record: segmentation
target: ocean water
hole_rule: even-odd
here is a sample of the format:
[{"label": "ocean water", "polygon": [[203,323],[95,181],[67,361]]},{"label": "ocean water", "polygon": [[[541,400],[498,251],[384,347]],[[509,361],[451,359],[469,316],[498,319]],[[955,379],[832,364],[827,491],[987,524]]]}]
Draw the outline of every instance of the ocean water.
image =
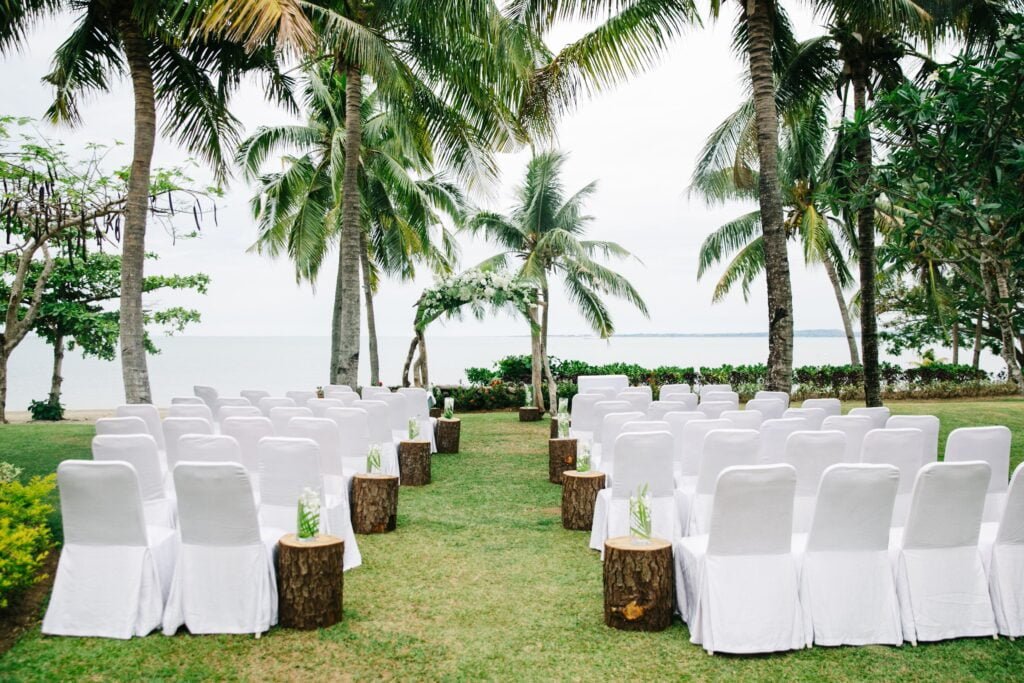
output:
[{"label": "ocean water", "polygon": [[[191,395],[194,383],[215,386],[223,395],[236,395],[240,389],[265,389],[276,395],[292,389],[309,389],[327,383],[328,337],[243,337],[175,336],[155,339],[161,353],[149,359],[150,378],[156,404],[167,405],[173,396]],[[662,365],[707,366],[764,362],[768,354],[766,337],[731,336],[711,337],[618,337],[608,341],[593,337],[559,336],[550,338],[551,354],[557,357],[582,360],[593,363],[628,362],[651,367]],[[465,367],[489,367],[502,356],[530,353],[530,339],[524,336],[438,336],[427,336],[431,383],[465,383]],[[108,409],[124,401],[119,363],[84,358],[76,351],[65,354],[63,402],[70,409]],[[35,337],[29,337],[11,354],[7,408],[13,411],[26,410],[30,400],[46,398],[49,388],[52,360],[50,347]],[[797,337],[794,342],[795,365],[848,363],[848,351],[844,337]],[[398,384],[410,341],[409,337],[382,337],[379,341],[382,380],[388,384]],[[981,365],[990,372],[1003,369],[1002,360],[986,352]],[[907,365],[917,359],[912,353],[899,357],[884,355],[883,359]],[[369,380],[368,357],[364,342],[361,382]]]}]

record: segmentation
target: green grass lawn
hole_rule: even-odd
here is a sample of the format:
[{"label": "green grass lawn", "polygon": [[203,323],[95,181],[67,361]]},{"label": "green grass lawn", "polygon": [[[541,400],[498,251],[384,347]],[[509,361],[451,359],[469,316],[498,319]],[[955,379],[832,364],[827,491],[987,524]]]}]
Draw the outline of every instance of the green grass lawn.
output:
[{"label": "green grass lawn", "polygon": [[[1020,680],[1024,668],[1024,643],[978,639],[905,647],[819,648],[786,654],[753,657],[709,656],[688,641],[688,631],[678,620],[665,632],[651,634],[618,632],[603,625],[601,561],[587,546],[588,534],[562,530],[559,515],[560,488],[547,482],[547,422],[520,424],[511,412],[463,416],[462,454],[435,456],[432,486],[400,490],[398,530],[392,534],[359,537],[364,565],[345,576],[345,619],[335,627],[311,633],[275,629],[263,637],[154,635],[125,642],[96,639],[52,638],[31,632],[0,660],[0,680],[138,679],[358,679],[388,677],[411,679],[716,679],[895,680]],[[20,425],[0,427],[0,456],[34,473],[50,471],[65,457],[87,457],[91,427],[75,425]],[[937,414],[942,420],[942,440],[951,428],[972,425],[1004,423],[1015,432],[1013,466],[1024,458],[1024,401],[892,402],[894,412]]]}]

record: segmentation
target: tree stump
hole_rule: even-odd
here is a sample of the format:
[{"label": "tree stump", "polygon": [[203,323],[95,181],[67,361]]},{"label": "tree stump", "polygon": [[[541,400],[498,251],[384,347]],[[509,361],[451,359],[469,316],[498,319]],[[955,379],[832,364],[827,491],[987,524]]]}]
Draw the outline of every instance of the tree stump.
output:
[{"label": "tree stump", "polygon": [[436,421],[436,432],[435,437],[438,453],[447,454],[457,454],[459,451],[461,428],[461,420],[457,418],[449,419],[441,418]]},{"label": "tree stump", "polygon": [[277,581],[279,600],[279,619],[281,627],[307,630],[328,627],[341,621],[343,617],[343,539],[328,535],[322,535],[311,541],[299,541],[295,534],[288,534],[278,542],[278,558]]},{"label": "tree stump", "polygon": [[577,439],[573,438],[550,438],[549,443],[549,482],[557,484],[563,484],[563,473],[568,470],[574,470],[576,465]]},{"label": "tree stump", "polygon": [[567,470],[562,473],[562,482],[563,486],[561,511],[563,527],[570,530],[590,530],[592,526],[595,503],[599,491],[604,488],[606,476],[603,472],[597,471],[578,472],[574,470]]},{"label": "tree stump", "polygon": [[431,463],[430,442],[426,440],[417,440],[415,441],[401,441],[398,446],[398,454],[401,485],[416,486],[431,484]]},{"label": "tree stump", "polygon": [[671,543],[661,539],[652,539],[646,544],[638,544],[630,536],[611,538],[605,542],[604,575],[604,608],[606,625],[623,630],[636,631],[662,631],[671,624],[674,590]]},{"label": "tree stump", "polygon": [[434,407],[429,409],[429,416],[433,418],[440,418],[443,413],[443,409],[440,407]]},{"label": "tree stump", "polygon": [[541,417],[541,413],[540,409],[534,406],[528,407],[519,407],[519,422],[528,422],[539,421]]},{"label": "tree stump", "polygon": [[385,533],[396,529],[399,477],[392,475],[359,473],[353,476],[350,505],[353,529],[355,533],[364,534]]}]

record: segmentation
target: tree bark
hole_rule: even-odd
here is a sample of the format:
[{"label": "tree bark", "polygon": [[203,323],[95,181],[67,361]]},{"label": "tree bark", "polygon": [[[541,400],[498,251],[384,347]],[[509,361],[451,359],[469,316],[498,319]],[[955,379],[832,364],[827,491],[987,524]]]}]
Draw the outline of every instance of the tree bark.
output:
[{"label": "tree bark", "polygon": [[370,268],[370,264],[365,231],[360,231],[360,252],[364,294],[369,342],[370,372],[370,385],[377,386],[380,382],[380,376],[378,342],[376,330],[373,296]]},{"label": "tree bark", "polygon": [[823,260],[824,265],[834,292],[841,317],[850,355],[850,361],[852,365],[860,365],[860,359],[857,342],[852,323],[849,311],[837,273],[833,264],[826,256]]},{"label": "tree bark", "polygon": [[[861,296],[860,305],[861,339],[866,407],[882,406],[879,361],[876,305],[875,266],[875,197],[868,187],[873,164],[871,135],[866,133],[859,136],[855,146],[856,172],[856,183],[865,195],[856,215]],[[868,65],[860,60],[852,62],[855,117],[861,116],[866,110],[868,79]]]},{"label": "tree bark", "polygon": [[748,61],[754,100],[759,166],[759,197],[767,288],[769,335],[768,373],[766,389],[790,392],[792,381],[793,347],[793,303],[778,170],[778,125],[772,57],[774,0],[741,0],[748,30]]},{"label": "tree bark", "polygon": [[557,394],[558,388],[551,371],[548,342],[550,297],[550,292],[546,283],[542,290],[543,303],[541,342],[541,349],[544,375],[548,384],[548,409],[553,415],[557,409]]},{"label": "tree bark", "polygon": [[61,394],[62,380],[62,366],[65,352],[64,335],[58,332],[55,336],[53,347],[53,364],[49,399],[50,403],[55,404],[59,403]]},{"label": "tree bark", "polygon": [[425,388],[429,387],[429,382],[428,361],[427,350],[424,332],[421,330],[417,330],[419,355],[418,359],[419,381],[417,385]]},{"label": "tree bark", "polygon": [[662,631],[670,625],[674,600],[674,591],[671,542],[659,539],[651,539],[647,545],[635,545],[629,537],[608,539],[605,543],[604,574],[604,601],[606,625],[623,630],[636,631]]},{"label": "tree bark", "polygon": [[423,486],[431,483],[431,463],[430,442],[426,440],[409,441],[405,440],[399,442],[398,449],[399,466],[402,486]]},{"label": "tree bark", "polygon": [[542,358],[543,351],[542,346],[540,325],[538,319],[538,309],[536,305],[530,307],[529,317],[531,325],[531,381],[533,392],[533,404],[543,413],[542,381],[541,376],[543,363]]},{"label": "tree bark", "polygon": [[396,529],[399,486],[398,476],[360,473],[353,476],[352,481],[351,510],[353,528],[355,533],[364,534],[385,533]]},{"label": "tree bark", "polygon": [[126,194],[124,232],[122,236],[122,252],[120,294],[120,350],[126,403],[152,403],[144,338],[144,319],[142,299],[144,272],[145,240],[151,168],[156,132],[156,114],[153,77],[148,45],[134,19],[126,18],[120,24],[126,59],[131,76],[134,99],[134,128],[133,155]]},{"label": "tree bark", "polygon": [[343,616],[343,557],[344,541],[333,536],[323,535],[311,541],[299,541],[294,534],[287,534],[278,543],[278,565],[277,578],[279,601],[279,618],[281,627],[307,630],[329,627],[341,621]]},{"label": "tree bark", "polygon": [[403,369],[402,376],[402,382],[404,387],[410,386],[409,374],[415,355],[419,340],[418,333],[412,339]]},{"label": "tree bark", "polygon": [[549,482],[562,485],[564,472],[576,469],[577,439],[573,438],[550,438],[549,443]]},{"label": "tree bark", "polygon": [[8,358],[9,356],[6,350],[6,344],[4,339],[0,338],[0,424],[7,424],[6,413],[7,382]]},{"label": "tree bark", "polygon": [[1008,282],[1005,273],[1000,265],[989,258],[985,260],[984,267],[989,273],[989,277],[982,277],[990,310],[995,312],[1001,335],[1001,354],[1007,366],[1008,378],[1017,385],[1018,393],[1024,395],[1024,379],[1016,355],[1016,336],[1014,332],[1010,307]]},{"label": "tree bark", "polygon": [[977,316],[977,320],[975,328],[973,350],[972,365],[973,369],[978,370],[980,365],[980,358],[982,347],[982,338],[983,322],[985,309],[983,305],[979,310]]},{"label": "tree bark", "polygon": [[954,320],[951,326],[952,363],[954,366],[959,364],[959,320]]},{"label": "tree bark", "polygon": [[444,454],[455,454],[459,453],[461,429],[461,420],[457,418],[447,419],[442,417],[437,419],[436,424],[435,437],[437,449],[437,453]]},{"label": "tree bark", "polygon": [[361,72],[359,66],[347,65],[346,72],[345,162],[342,192],[342,227],[340,239],[338,276],[336,286],[332,336],[331,369],[332,383],[357,386],[360,349],[360,298],[359,294],[360,246],[361,227],[360,222],[360,193],[358,183],[361,142]]},{"label": "tree bark", "polygon": [[569,530],[591,530],[593,523],[593,515],[597,494],[605,487],[606,476],[603,472],[597,471],[579,472],[572,470],[562,472],[562,489],[561,512],[563,527]]}]

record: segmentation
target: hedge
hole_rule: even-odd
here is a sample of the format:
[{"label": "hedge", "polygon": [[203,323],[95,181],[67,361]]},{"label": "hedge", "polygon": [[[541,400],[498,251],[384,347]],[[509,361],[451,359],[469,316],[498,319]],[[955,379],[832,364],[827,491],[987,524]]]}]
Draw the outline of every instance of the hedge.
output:
[{"label": "hedge", "polygon": [[7,608],[11,600],[44,577],[40,571],[53,543],[52,533],[47,523],[53,508],[47,501],[55,485],[55,475],[34,477],[24,484],[16,478],[21,472],[7,463],[0,463],[0,609]]}]

